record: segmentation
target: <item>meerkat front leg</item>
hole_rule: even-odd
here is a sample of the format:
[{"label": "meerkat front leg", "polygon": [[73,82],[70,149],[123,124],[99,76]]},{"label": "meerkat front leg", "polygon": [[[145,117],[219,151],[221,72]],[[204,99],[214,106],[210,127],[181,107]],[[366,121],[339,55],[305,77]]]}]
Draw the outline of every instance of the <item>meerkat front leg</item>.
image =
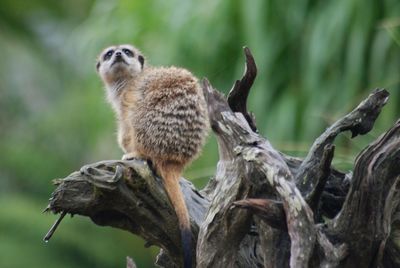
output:
[{"label": "meerkat front leg", "polygon": [[124,155],[122,156],[122,160],[130,160],[141,157],[135,148],[133,136],[133,130],[124,128],[125,127],[120,126],[118,133],[118,142],[120,146],[124,152]]}]

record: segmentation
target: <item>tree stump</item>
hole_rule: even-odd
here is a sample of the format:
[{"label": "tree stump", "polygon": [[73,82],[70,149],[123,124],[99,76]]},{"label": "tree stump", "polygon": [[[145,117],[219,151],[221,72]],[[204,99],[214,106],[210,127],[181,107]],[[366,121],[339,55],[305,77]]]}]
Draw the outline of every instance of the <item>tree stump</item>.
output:
[{"label": "tree stump", "polygon": [[[336,122],[317,138],[305,159],[290,157],[274,149],[267,139],[258,134],[254,116],[247,111],[246,100],[257,73],[256,65],[249,49],[245,48],[246,69],[243,77],[235,83],[227,99],[214,89],[207,80],[203,80],[203,89],[207,101],[211,126],[217,138],[220,158],[215,176],[211,178],[204,189],[198,190],[188,181],[182,178],[180,182],[191,219],[191,227],[193,234],[193,253],[196,257],[194,267],[388,267],[400,267],[400,121],[396,122],[392,127],[361,152],[355,160],[354,171],[346,174],[334,169],[331,165],[334,154],[334,140],[341,132],[350,131],[354,137],[368,133],[388,99],[389,93],[383,89],[375,90],[351,112]],[[65,178],[54,181],[57,186],[46,210],[54,213],[75,214],[89,217],[95,224],[123,229],[140,236],[148,241],[148,245],[156,245],[162,248],[155,263],[162,267],[178,267],[182,260],[180,235],[175,214],[161,181],[154,173],[149,162],[139,159],[128,161],[104,161],[87,165]]]}]

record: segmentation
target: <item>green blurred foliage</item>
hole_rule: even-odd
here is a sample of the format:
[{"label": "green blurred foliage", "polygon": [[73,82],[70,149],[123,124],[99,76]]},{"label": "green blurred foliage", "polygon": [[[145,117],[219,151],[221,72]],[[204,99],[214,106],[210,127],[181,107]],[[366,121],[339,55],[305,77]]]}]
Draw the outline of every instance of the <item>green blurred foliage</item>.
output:
[{"label": "green blurred foliage", "polygon": [[[260,132],[271,140],[275,147],[289,154],[303,156],[312,142],[326,127],[351,109],[375,87],[385,87],[391,92],[391,99],[371,133],[353,141],[346,135],[338,139],[335,166],[344,170],[350,169],[355,156],[359,151],[386,129],[400,116],[400,4],[398,0],[279,1],[263,0],[239,1],[205,0],[201,1],[155,0],[140,1],[76,0],[31,0],[2,0],[0,7],[0,153],[0,267],[124,267],[126,255],[132,256],[140,267],[151,267],[157,248],[145,249],[143,241],[125,232],[96,226],[87,219],[80,217],[65,220],[49,244],[44,244],[41,239],[56,217],[41,214],[53,189],[51,179],[65,176],[82,165],[100,160],[120,158],[122,154],[116,143],[114,115],[105,101],[101,83],[94,69],[97,54],[103,47],[117,43],[133,43],[142,50],[153,65],[176,65],[188,68],[199,77],[207,77],[217,89],[227,93],[234,81],[242,75],[244,61],[242,46],[246,45],[251,48],[259,68],[259,74],[249,98],[249,108],[255,113]],[[211,137],[201,157],[185,173],[200,188],[213,173],[218,159],[215,139]]]}]

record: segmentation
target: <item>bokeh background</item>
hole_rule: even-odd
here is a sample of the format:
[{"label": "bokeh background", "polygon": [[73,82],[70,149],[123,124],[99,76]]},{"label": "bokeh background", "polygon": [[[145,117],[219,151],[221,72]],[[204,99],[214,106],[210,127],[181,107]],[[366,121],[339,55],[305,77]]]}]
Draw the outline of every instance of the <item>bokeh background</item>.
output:
[{"label": "bokeh background", "polygon": [[[49,244],[42,243],[42,238],[55,219],[55,215],[41,214],[53,189],[52,179],[66,176],[83,165],[101,160],[120,158],[122,154],[116,143],[114,115],[105,100],[101,83],[95,71],[96,56],[104,46],[119,43],[133,43],[143,51],[152,65],[176,65],[188,68],[199,77],[207,77],[215,87],[226,93],[243,71],[244,58],[241,46],[247,45],[251,48],[259,68],[259,74],[251,93],[248,106],[255,113],[260,131],[278,149],[292,155],[304,156],[312,142],[326,127],[355,106],[376,87],[385,87],[391,92],[391,98],[371,133],[353,140],[347,135],[340,136],[334,163],[336,167],[344,171],[350,170],[355,156],[368,143],[393,124],[400,114],[400,0],[345,0],[327,1],[307,0],[285,1],[261,0],[241,1],[205,0],[201,1],[155,0],[130,1],[88,0],[1,0],[0,7],[0,267],[125,267],[125,256],[132,256],[140,268],[152,266],[157,247],[146,249],[142,240],[122,231],[96,226],[87,219],[78,216],[65,219]],[[214,171],[218,158],[215,139],[211,136],[202,156],[184,174],[201,188]]]}]

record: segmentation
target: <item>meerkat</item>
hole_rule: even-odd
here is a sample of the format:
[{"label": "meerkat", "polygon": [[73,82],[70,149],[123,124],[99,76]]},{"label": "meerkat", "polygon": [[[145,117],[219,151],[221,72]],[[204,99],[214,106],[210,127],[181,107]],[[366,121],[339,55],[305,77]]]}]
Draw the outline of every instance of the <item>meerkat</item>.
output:
[{"label": "meerkat", "polygon": [[162,178],[165,189],[178,218],[183,248],[184,267],[192,267],[190,219],[179,183],[180,177],[185,167],[197,157],[205,142],[209,127],[206,103],[200,86],[196,77],[187,70],[175,67],[152,67],[148,66],[142,53],[132,45],[116,45],[104,49],[98,57],[96,68],[105,86],[107,98],[115,111],[118,123],[118,142],[124,153],[123,159],[139,158],[151,160],[156,171]]}]

